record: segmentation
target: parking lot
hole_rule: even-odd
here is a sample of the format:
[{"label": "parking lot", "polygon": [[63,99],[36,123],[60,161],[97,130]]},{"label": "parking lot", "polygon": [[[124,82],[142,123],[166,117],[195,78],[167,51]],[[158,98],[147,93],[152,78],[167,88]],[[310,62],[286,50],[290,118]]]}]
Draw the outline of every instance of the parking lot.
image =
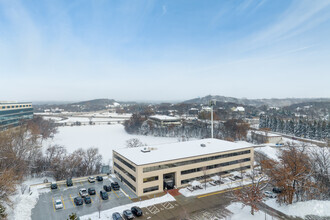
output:
[{"label": "parking lot", "polygon": [[[57,219],[67,219],[69,215],[74,212],[80,216],[92,213],[98,211],[98,206],[101,206],[101,210],[109,209],[114,207],[132,203],[131,199],[136,197],[134,193],[130,189],[115,178],[111,178],[105,177],[103,182],[90,183],[86,180],[74,181],[73,186],[67,187],[65,183],[61,184],[58,184],[58,189],[51,190],[50,192],[40,194],[39,199],[36,205],[32,211],[32,220]],[[87,188],[94,187],[96,191],[96,195],[91,195],[92,204],[84,204],[80,206],[76,206],[74,203],[74,198],[79,196],[79,189],[84,188],[89,189]],[[120,186],[120,190],[116,191],[112,191],[108,192],[109,200],[102,200],[99,194],[100,190],[103,190],[103,185],[110,185],[111,181],[117,181]],[[59,198],[63,204],[63,209],[55,210],[55,202]]]}]

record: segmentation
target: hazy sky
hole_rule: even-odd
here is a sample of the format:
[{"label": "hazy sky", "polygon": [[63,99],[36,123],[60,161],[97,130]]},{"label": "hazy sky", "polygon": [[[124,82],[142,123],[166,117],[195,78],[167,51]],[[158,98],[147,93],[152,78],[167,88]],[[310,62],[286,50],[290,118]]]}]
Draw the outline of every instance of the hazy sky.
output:
[{"label": "hazy sky", "polygon": [[34,101],[39,100],[67,100],[71,101],[98,98],[113,98],[119,100],[183,100],[211,94],[238,97],[256,98],[313,97],[330,97],[330,0],[324,0],[245,0],[208,0],[202,1],[184,0],[159,1],[125,0],[121,1],[99,0],[92,1],[80,0],[44,0],[33,1],[0,0],[0,100]]}]

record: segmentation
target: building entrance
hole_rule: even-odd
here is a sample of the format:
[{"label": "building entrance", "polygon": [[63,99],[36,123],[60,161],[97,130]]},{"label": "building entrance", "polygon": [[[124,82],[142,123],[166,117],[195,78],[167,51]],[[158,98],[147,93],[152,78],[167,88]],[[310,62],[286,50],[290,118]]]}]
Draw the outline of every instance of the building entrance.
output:
[{"label": "building entrance", "polygon": [[163,189],[168,189],[166,190],[173,189],[175,185],[175,174],[174,172],[172,173],[168,173],[163,175]]}]

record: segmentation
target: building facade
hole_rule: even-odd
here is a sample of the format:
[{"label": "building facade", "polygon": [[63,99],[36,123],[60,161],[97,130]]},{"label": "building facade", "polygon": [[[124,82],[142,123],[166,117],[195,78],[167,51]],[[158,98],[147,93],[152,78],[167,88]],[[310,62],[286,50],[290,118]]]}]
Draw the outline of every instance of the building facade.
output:
[{"label": "building facade", "polygon": [[215,139],[203,139],[201,140],[184,142],[180,142],[172,144],[165,144],[153,147],[125,148],[113,151],[113,164],[114,172],[122,182],[129,186],[137,196],[142,196],[162,192],[165,188],[170,189],[174,187],[178,188],[187,186],[191,181],[203,179],[205,174],[209,177],[216,174],[227,175],[231,172],[235,171],[248,170],[252,168],[254,159],[254,148],[240,145],[241,144]]},{"label": "building facade", "polygon": [[154,115],[149,117],[149,120],[161,126],[177,125],[181,125],[181,120],[183,119],[179,118],[170,116],[162,115]]},{"label": "building facade", "polygon": [[251,138],[258,143],[270,143],[277,144],[282,143],[282,136],[280,135],[275,134],[267,132],[261,131],[252,131],[251,134]]},{"label": "building facade", "polygon": [[0,102],[0,130],[2,130],[19,125],[22,120],[26,120],[34,118],[33,117],[33,110],[32,103],[26,102]]}]

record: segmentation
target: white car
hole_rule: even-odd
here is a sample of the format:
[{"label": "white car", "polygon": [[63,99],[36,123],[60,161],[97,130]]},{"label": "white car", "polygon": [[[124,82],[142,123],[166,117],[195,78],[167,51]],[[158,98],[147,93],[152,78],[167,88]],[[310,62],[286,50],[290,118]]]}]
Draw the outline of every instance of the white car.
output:
[{"label": "white car", "polygon": [[88,177],[88,181],[91,183],[94,183],[95,182],[95,178],[93,177]]},{"label": "white car", "polygon": [[79,193],[81,197],[85,197],[88,196],[88,192],[87,191],[85,188],[81,188],[79,191]]},{"label": "white car", "polygon": [[55,200],[55,209],[57,210],[58,209],[62,209],[63,208],[63,204],[61,200],[60,199],[56,199],[58,200]]},{"label": "white car", "polygon": [[265,191],[264,193],[265,197],[272,198],[276,198],[276,195],[273,193],[269,191]]}]

